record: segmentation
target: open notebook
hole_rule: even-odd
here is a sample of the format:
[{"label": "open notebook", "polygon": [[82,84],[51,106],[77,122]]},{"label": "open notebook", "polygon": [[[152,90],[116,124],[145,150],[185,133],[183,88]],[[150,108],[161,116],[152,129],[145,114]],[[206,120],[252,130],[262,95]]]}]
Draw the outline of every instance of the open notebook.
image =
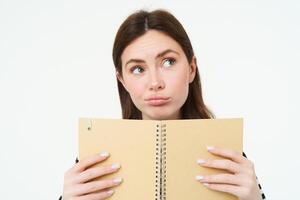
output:
[{"label": "open notebook", "polygon": [[202,119],[180,120],[134,120],[112,119],[79,118],[79,160],[87,157],[90,155],[104,151],[108,151],[111,155],[108,159],[98,164],[104,166],[116,163],[120,163],[121,167],[118,172],[103,176],[101,179],[107,179],[119,177],[123,177],[123,183],[114,188],[116,192],[109,198],[113,200],[195,200],[203,199],[206,200],[232,200],[237,198],[229,194],[210,190],[194,179],[196,175],[201,175],[221,173],[221,170],[204,168],[200,166],[196,162],[198,158],[218,158],[208,152],[206,146],[213,146],[231,149],[242,153],[242,145],[243,121],[241,118],[231,119]]}]

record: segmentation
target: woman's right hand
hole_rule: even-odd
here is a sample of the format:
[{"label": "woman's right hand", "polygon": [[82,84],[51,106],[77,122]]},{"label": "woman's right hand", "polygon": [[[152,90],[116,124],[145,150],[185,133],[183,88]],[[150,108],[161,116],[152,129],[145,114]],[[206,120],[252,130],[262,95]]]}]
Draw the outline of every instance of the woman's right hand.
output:
[{"label": "woman's right hand", "polygon": [[104,151],[103,153],[91,156],[87,158],[80,161],[76,164],[72,168],[65,172],[64,181],[64,186],[62,200],[97,200],[104,199],[112,195],[114,192],[111,187],[118,185],[122,182],[122,178],[94,180],[93,179],[100,177],[106,174],[110,174],[116,172],[120,168],[120,164],[114,164],[109,166],[105,166],[88,168],[93,165],[101,162],[106,159],[110,154]]}]

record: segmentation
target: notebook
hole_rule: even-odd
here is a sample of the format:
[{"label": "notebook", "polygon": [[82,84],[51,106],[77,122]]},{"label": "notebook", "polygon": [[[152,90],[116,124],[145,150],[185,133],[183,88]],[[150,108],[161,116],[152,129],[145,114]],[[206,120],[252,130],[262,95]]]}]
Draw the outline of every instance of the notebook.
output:
[{"label": "notebook", "polygon": [[224,170],[205,168],[196,163],[198,158],[221,158],[212,154],[207,151],[207,146],[213,146],[231,149],[242,153],[243,143],[243,118],[219,119],[199,119],[177,120],[140,120],[118,119],[79,118],[79,160],[83,159],[93,154],[107,151],[111,154],[108,159],[92,167],[101,166],[107,166],[116,163],[121,164],[121,168],[117,172],[100,177],[100,179],[112,179],[118,177],[122,177],[124,182],[113,188],[116,192],[108,199],[115,200],[196,200],[202,199],[207,200],[237,200],[235,196],[229,194],[208,189],[195,179],[196,175],[202,175],[224,173]]}]

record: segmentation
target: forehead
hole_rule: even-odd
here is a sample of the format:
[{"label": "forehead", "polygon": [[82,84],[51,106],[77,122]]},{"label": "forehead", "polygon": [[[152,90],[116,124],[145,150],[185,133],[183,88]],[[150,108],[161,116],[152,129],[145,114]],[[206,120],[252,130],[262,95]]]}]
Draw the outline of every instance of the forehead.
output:
[{"label": "forehead", "polygon": [[180,54],[184,52],[183,51],[180,45],[172,38],[164,33],[154,30],[149,30],[143,35],[138,38],[128,45],[124,50],[121,57],[122,61],[124,61],[128,60],[132,58],[144,59],[149,58],[153,58],[159,53],[167,49],[171,49],[176,51],[180,53]]}]

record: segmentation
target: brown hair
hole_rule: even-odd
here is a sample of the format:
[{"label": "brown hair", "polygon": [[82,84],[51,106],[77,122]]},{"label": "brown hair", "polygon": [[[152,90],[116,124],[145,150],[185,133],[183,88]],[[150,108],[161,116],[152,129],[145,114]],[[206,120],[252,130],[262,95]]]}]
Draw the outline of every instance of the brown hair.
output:
[{"label": "brown hair", "polygon": [[[132,41],[146,33],[149,29],[161,31],[169,36],[179,43],[185,54],[189,63],[191,63],[194,53],[191,43],[188,36],[183,27],[180,23],[172,14],[167,11],[159,9],[151,12],[140,10],[130,15],[121,25],[116,35],[113,47],[113,52],[112,54],[115,67],[117,72],[122,76],[122,67],[121,56],[124,50]],[[187,99],[183,106],[181,108],[181,119],[205,119],[214,118],[213,113],[205,106],[203,99],[199,73],[197,67],[195,78],[189,85],[189,91]],[[138,110],[132,101],[130,95],[123,86],[121,82],[117,79],[118,84],[118,88],[122,111],[122,115],[123,119],[142,119],[142,114],[140,110]]]}]

